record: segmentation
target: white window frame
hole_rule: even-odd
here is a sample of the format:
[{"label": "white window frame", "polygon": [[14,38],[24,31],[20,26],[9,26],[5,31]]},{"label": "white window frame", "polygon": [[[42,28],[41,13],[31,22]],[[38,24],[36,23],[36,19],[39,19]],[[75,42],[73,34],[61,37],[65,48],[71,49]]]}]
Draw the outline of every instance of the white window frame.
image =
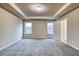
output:
[{"label": "white window frame", "polygon": [[[32,34],[32,22],[24,22],[24,34]],[[26,23],[31,23],[31,28],[26,28]],[[31,29],[31,33],[27,33],[27,31],[26,33],[27,29]]]},{"label": "white window frame", "polygon": [[[47,22],[47,34],[49,34],[48,31],[49,29],[53,29],[51,30],[54,31],[54,28],[48,28],[48,23],[52,23],[53,24],[52,22]],[[53,34],[53,33],[54,32],[50,33]]]}]

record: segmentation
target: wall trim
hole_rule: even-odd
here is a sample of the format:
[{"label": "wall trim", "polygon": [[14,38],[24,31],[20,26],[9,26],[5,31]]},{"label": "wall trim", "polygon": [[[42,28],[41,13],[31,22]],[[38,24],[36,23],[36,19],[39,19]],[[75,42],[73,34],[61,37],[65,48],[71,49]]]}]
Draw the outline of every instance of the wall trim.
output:
[{"label": "wall trim", "polygon": [[75,45],[72,45],[68,43],[68,45],[77,50],[79,50],[79,48],[74,46]]},{"label": "wall trim", "polygon": [[19,39],[15,41],[1,48],[0,47],[0,51],[1,51],[6,48],[12,45],[21,40],[22,39]]},{"label": "wall trim", "polygon": [[54,38],[21,38],[24,39],[56,39]]}]

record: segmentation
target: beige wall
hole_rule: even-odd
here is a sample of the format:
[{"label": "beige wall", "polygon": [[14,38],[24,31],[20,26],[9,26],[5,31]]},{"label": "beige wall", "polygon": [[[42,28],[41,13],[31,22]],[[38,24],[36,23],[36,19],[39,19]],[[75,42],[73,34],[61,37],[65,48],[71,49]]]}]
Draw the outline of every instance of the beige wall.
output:
[{"label": "beige wall", "polygon": [[22,38],[22,20],[18,18],[12,14],[1,8],[0,9],[0,48],[4,47],[9,44],[13,42]]},{"label": "beige wall", "polygon": [[61,26],[59,25],[61,25],[59,20],[55,22],[54,23],[54,35],[56,40],[60,40],[61,38]]},{"label": "beige wall", "polygon": [[68,25],[67,28],[68,26],[67,32],[68,30],[68,44],[73,45],[71,46],[75,46],[74,47],[79,49],[79,8],[73,11],[67,15],[68,19]]},{"label": "beige wall", "polygon": [[[57,23],[56,23],[56,27],[58,27],[56,28],[56,32],[55,33],[56,33],[56,38],[59,39],[61,42],[66,42],[66,44],[70,45],[71,46],[79,50],[79,8],[67,14],[68,14],[59,19],[59,21],[57,21]],[[67,22],[64,23],[64,20],[67,19]],[[67,36],[64,36],[64,34],[67,34]],[[65,23],[68,25],[64,26],[65,25]],[[66,26],[67,26],[67,29],[66,29]],[[60,22],[60,25],[59,25]],[[65,27],[65,28],[64,27]],[[64,30],[63,30],[64,29]],[[66,31],[65,30],[66,30]],[[65,40],[66,40],[66,41]]]},{"label": "beige wall", "polygon": [[[37,20],[39,21],[29,21],[32,22],[32,26],[33,30],[32,28],[32,34],[31,35],[27,35],[29,34],[24,35],[24,38],[48,38],[47,35],[47,22],[51,22],[49,21],[43,21]],[[52,21],[51,21],[52,23],[54,22]]]},{"label": "beige wall", "polygon": [[46,22],[44,21],[33,21],[33,30],[34,38],[46,38],[47,36],[46,37],[47,32],[45,31],[47,31],[46,27],[47,29]]}]

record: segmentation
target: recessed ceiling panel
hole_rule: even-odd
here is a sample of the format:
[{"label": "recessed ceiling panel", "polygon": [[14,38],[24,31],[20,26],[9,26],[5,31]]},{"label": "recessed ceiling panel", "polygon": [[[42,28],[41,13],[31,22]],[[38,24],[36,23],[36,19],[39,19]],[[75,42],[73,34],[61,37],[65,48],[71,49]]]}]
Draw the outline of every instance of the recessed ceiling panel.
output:
[{"label": "recessed ceiling panel", "polygon": [[19,9],[20,8],[21,11],[28,17],[42,17],[40,16],[44,17],[42,16],[47,17],[45,16],[50,17],[51,17],[65,4],[63,3],[46,3],[42,4],[32,3],[16,3],[16,5]]}]

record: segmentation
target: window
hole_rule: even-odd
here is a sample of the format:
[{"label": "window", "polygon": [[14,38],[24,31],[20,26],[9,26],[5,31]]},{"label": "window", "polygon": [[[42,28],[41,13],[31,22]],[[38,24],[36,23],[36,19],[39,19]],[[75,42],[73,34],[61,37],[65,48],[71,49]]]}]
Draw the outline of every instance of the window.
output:
[{"label": "window", "polygon": [[53,23],[47,23],[47,34],[53,34]]},{"label": "window", "polygon": [[31,22],[27,23],[29,22],[25,22],[24,34],[32,34],[32,23]]}]

